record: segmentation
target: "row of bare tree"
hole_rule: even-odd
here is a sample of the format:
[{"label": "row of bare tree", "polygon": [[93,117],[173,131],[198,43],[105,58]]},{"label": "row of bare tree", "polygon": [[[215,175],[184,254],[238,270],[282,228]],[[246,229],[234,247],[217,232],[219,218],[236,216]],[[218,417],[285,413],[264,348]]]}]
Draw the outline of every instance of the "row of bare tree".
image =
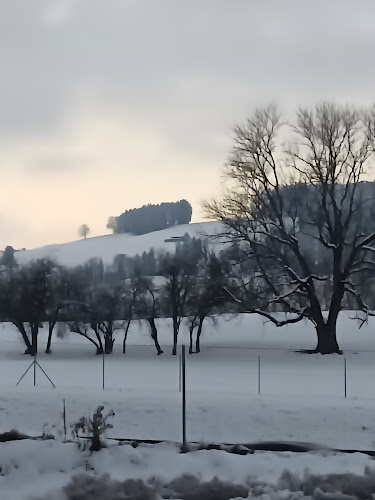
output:
[{"label": "row of bare tree", "polygon": [[200,352],[200,338],[204,321],[208,316],[221,312],[225,299],[223,292],[226,275],[223,264],[214,254],[206,252],[197,260],[189,261],[179,258],[177,251],[175,255],[165,255],[160,266],[162,271],[159,276],[149,277],[138,275],[116,281],[96,280],[94,274],[86,281],[78,269],[65,268],[48,259],[37,260],[25,266],[3,267],[0,277],[0,320],[12,322],[20,332],[26,346],[26,353],[32,355],[38,351],[38,334],[43,324],[48,324],[48,336],[46,352],[50,354],[53,334],[57,325],[60,332],[66,328],[85,338],[95,346],[97,354],[112,353],[116,330],[123,330],[123,353],[125,354],[128,335],[132,321],[143,319],[147,321],[158,355],[163,352],[159,344],[156,319],[163,317],[172,318],[173,328],[173,354],[176,354],[179,330],[183,319],[187,318],[190,334],[190,353],[193,353],[193,335],[197,330],[195,351]]}]

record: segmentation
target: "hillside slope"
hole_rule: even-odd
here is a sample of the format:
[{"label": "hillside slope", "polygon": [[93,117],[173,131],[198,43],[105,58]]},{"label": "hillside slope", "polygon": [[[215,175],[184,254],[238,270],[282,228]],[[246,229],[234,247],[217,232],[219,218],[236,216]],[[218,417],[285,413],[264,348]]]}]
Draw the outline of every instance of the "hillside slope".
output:
[{"label": "hillside slope", "polygon": [[[69,266],[74,266],[82,264],[92,258],[101,258],[104,264],[111,264],[115,256],[119,254],[125,254],[129,256],[133,256],[147,252],[153,247],[156,251],[166,250],[167,251],[173,251],[176,244],[164,241],[172,237],[181,236],[187,233],[192,237],[206,237],[217,234],[220,231],[221,223],[213,221],[175,226],[167,229],[138,236],[126,234],[105,235],[71,242],[63,244],[50,245],[34,249],[21,251],[14,254],[19,264],[25,264],[33,260],[49,257],[55,259],[59,264]],[[221,244],[212,242],[213,247]]]}]

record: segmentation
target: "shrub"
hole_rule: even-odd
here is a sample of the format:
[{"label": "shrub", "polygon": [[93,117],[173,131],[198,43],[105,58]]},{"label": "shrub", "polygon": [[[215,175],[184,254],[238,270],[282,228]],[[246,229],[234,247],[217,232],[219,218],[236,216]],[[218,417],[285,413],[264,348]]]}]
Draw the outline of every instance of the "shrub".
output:
[{"label": "shrub", "polygon": [[105,417],[103,414],[104,406],[98,406],[92,418],[84,416],[85,417],[81,417],[77,423],[73,425],[73,436],[79,440],[79,432],[82,432],[83,434],[87,434],[91,441],[90,452],[98,451],[105,446],[100,437],[105,433],[107,429],[113,428],[112,424],[108,423],[107,420],[115,415],[112,409]]}]

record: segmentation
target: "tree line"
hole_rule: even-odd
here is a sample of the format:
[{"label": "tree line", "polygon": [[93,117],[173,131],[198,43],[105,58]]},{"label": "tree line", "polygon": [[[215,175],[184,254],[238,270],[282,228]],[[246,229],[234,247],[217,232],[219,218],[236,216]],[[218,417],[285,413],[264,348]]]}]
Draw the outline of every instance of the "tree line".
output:
[{"label": "tree line", "polygon": [[[158,318],[172,318],[171,335],[173,339],[172,354],[176,354],[179,332],[183,323],[188,329],[190,341],[189,353],[200,352],[202,331],[206,320],[224,313],[231,314],[257,312],[263,301],[268,301],[267,314],[281,322],[288,322],[290,311],[267,290],[261,269],[253,260],[248,258],[248,251],[241,241],[233,241],[216,253],[210,251],[207,241],[185,235],[183,241],[177,243],[173,252],[156,252],[152,249],[134,257],[118,254],[111,265],[104,266],[102,259],[91,259],[84,264],[73,268],[64,267],[49,259],[41,259],[19,267],[13,257],[3,257],[0,276],[0,320],[12,322],[20,333],[26,348],[25,353],[33,355],[38,352],[38,337],[42,326],[49,329],[45,352],[51,353],[53,336],[71,332],[84,338],[91,344],[97,354],[111,354],[115,340],[121,338],[123,354],[126,354],[128,335],[133,321],[145,320],[159,356],[163,353],[158,337]],[[356,291],[375,309],[374,281],[370,279],[357,280]],[[320,281],[316,294],[323,310],[329,309],[332,291],[331,282]],[[306,253],[323,275],[329,273],[331,264],[324,256],[316,253],[315,249],[309,247]],[[340,306],[346,309],[359,309],[350,292],[346,293]],[[298,265],[290,256],[291,265]],[[293,307],[300,307],[297,301]]]},{"label": "tree line", "polygon": [[[122,348],[124,355],[131,322],[142,319],[146,321],[158,355],[163,353],[158,340],[157,318],[172,318],[173,354],[176,354],[179,331],[183,320],[188,321],[190,336],[190,353],[200,351],[200,340],[204,321],[207,317],[222,312],[226,300],[222,292],[225,280],[224,263],[214,254],[197,238],[185,238],[172,253],[155,254],[154,250],[135,257],[117,256],[111,266],[104,266],[101,259],[91,259],[83,265],[72,268],[61,266],[50,259],[41,259],[19,267],[14,260],[1,267],[0,284],[0,320],[12,322],[20,332],[26,348],[25,353],[33,355],[38,352],[38,338],[42,325],[48,326],[47,354],[51,352],[53,333],[73,332],[83,337],[92,344],[97,354],[112,354],[116,334],[122,331]],[[192,339],[196,331],[195,347]]]},{"label": "tree line", "polygon": [[135,235],[139,235],[172,227],[178,225],[186,224],[190,223],[192,215],[192,208],[189,202],[185,200],[181,200],[177,202],[166,202],[159,204],[149,204],[141,207],[128,210],[116,217],[111,216],[108,221],[107,228],[112,230],[115,233],[130,233]]}]

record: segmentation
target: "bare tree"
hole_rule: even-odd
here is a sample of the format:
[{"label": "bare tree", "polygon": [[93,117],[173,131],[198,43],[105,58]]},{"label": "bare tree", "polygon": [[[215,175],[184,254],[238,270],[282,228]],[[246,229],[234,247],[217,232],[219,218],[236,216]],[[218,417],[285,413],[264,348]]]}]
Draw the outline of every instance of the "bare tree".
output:
[{"label": "bare tree", "polygon": [[90,233],[90,229],[87,224],[83,224],[79,227],[78,232],[79,236],[85,239],[86,239],[89,233]]},{"label": "bare tree", "polygon": [[48,323],[48,335],[46,349],[46,354],[51,354],[52,337],[55,326],[59,319],[59,316],[64,306],[65,292],[66,287],[65,284],[64,270],[61,268],[56,268],[53,273],[49,276],[48,285],[49,291],[46,302],[45,317]]},{"label": "bare tree", "polygon": [[140,282],[139,294],[138,295],[135,306],[136,313],[139,318],[146,318],[149,325],[151,337],[153,339],[158,355],[163,353],[158,340],[158,332],[155,319],[161,316],[160,291],[150,278],[142,278]]},{"label": "bare tree", "polygon": [[197,329],[195,347],[195,353],[200,353],[200,340],[203,327],[203,323],[207,317],[212,316],[216,313],[221,312],[221,308],[230,297],[229,294],[228,266],[213,253],[205,252],[203,258],[199,261],[196,274],[192,277],[193,283],[191,292],[188,297],[186,305],[186,309],[188,317],[190,342],[189,349],[189,354],[193,354],[193,338],[194,330]]},{"label": "bare tree", "polygon": [[[3,272],[0,284],[0,308],[3,319],[9,320],[17,327],[21,334],[26,346],[26,350],[25,354],[37,355],[38,347],[38,336],[40,325],[46,318],[46,311],[49,298],[51,292],[50,285],[50,277],[56,264],[51,259],[40,259],[33,262],[28,265],[13,269],[9,269]],[[29,329],[31,336],[30,340],[27,329]]]},{"label": "bare tree", "polygon": [[[79,319],[75,319],[67,321],[67,324],[71,332],[77,333],[78,334],[85,338],[95,346],[97,355],[103,354],[103,344],[98,326],[98,324],[88,323],[84,320],[81,319],[83,315],[79,305],[77,305],[79,312]],[[95,338],[92,337],[90,330],[94,330]],[[70,315],[72,311],[72,304],[70,307]]]},{"label": "bare tree", "polygon": [[165,298],[164,305],[165,308],[172,318],[173,324],[173,347],[172,354],[177,355],[177,345],[178,335],[182,319],[186,316],[186,305],[189,295],[193,288],[193,276],[196,271],[196,265],[174,256],[166,255],[160,265],[161,272],[166,281],[164,287]]},{"label": "bare tree", "polygon": [[101,285],[87,291],[86,297],[76,301],[72,300],[67,301],[64,307],[63,316],[71,331],[76,333],[84,337],[96,346],[96,354],[110,354],[113,352],[114,334],[120,327],[118,319],[120,312],[119,306],[121,293],[118,287],[112,288]]},{"label": "bare tree", "polygon": [[33,348],[28,335],[25,324],[26,318],[23,311],[23,304],[25,301],[25,295],[22,291],[24,287],[21,287],[22,279],[19,269],[15,270],[11,269],[2,272],[0,283],[0,301],[1,321],[10,321],[14,324],[21,334],[26,347],[25,354],[33,354]]},{"label": "bare tree", "polygon": [[119,308],[121,292],[119,287],[110,288],[105,286],[102,286],[95,291],[92,302],[92,320],[95,328],[97,326],[98,331],[102,333],[104,340],[104,348],[105,354],[109,354],[113,353],[114,337],[114,332],[120,328],[119,323],[117,320],[119,316]]},{"label": "bare tree", "polygon": [[[242,126],[237,126],[234,131],[234,145],[225,170],[228,189],[222,200],[205,203],[207,214],[222,221],[225,228],[222,234],[232,242],[240,242],[256,270],[247,280],[245,295],[242,286],[238,288],[238,294],[232,292],[232,298],[242,304],[242,310],[260,314],[279,327],[306,319],[314,324],[317,336],[316,351],[324,354],[339,352],[336,331],[337,319],[348,295],[353,297],[358,309],[366,316],[370,313],[354,280],[366,272],[374,270],[375,233],[373,212],[375,193],[374,184],[363,182],[372,170],[371,162],[374,155],[375,113],[325,103],[312,110],[300,109],[297,113],[295,125],[285,125],[274,106],[257,112]],[[328,304],[323,303],[319,289],[324,286]],[[273,314],[276,309],[287,314],[283,317]],[[287,149],[283,143],[287,138],[292,141]],[[322,260],[328,272],[322,274]]]},{"label": "bare tree", "polygon": [[126,354],[126,345],[130,326],[133,320],[137,301],[141,290],[143,286],[141,278],[137,276],[133,276],[125,281],[122,292],[121,297],[121,315],[124,320],[123,325],[124,329],[123,350],[123,354]]},{"label": "bare tree", "polygon": [[77,304],[84,303],[85,297],[85,284],[80,281],[80,277],[77,273],[75,269],[70,269],[56,265],[50,274],[48,280],[48,293],[46,299],[45,320],[48,324],[48,335],[46,349],[47,354],[51,353],[52,338],[54,330],[58,322],[66,322],[69,318],[70,311],[75,308]]},{"label": "bare tree", "polygon": [[78,334],[85,338],[96,347],[96,354],[99,355],[103,354],[105,347],[103,343],[102,336],[103,331],[102,326],[102,318],[100,312],[96,310],[95,303],[95,299],[93,296],[89,296],[84,300],[80,300],[76,302],[70,300],[63,311],[63,317],[70,331]]}]

